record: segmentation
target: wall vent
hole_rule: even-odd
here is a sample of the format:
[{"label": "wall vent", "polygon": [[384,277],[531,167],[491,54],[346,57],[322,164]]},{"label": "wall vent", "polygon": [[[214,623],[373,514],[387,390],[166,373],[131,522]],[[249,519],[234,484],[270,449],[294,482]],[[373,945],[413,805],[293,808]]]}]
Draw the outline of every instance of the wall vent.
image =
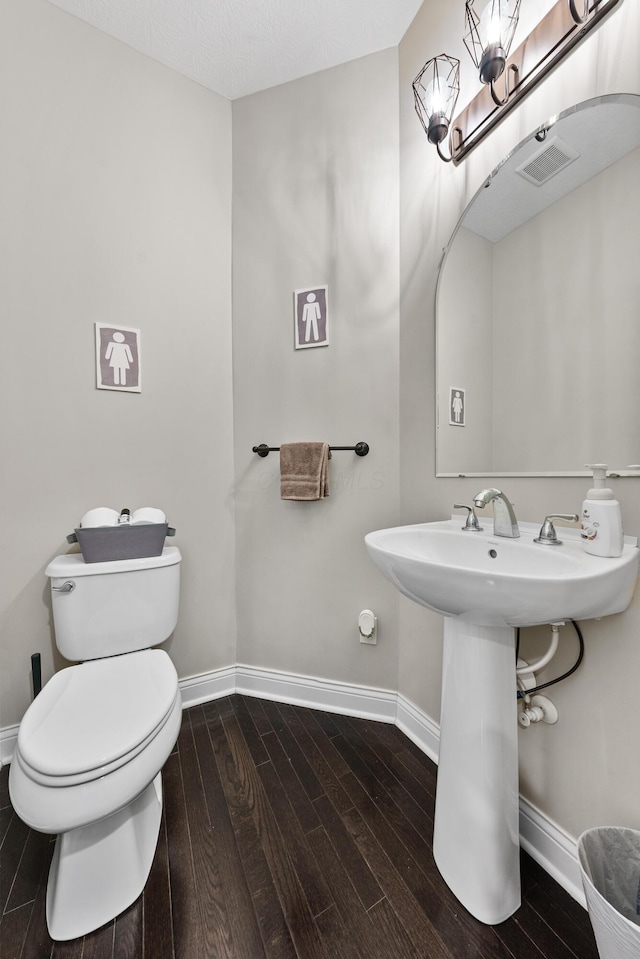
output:
[{"label": "wall vent", "polygon": [[578,158],[580,154],[556,136],[545,142],[538,151],[516,170],[519,175],[536,186],[541,186],[552,177]]}]

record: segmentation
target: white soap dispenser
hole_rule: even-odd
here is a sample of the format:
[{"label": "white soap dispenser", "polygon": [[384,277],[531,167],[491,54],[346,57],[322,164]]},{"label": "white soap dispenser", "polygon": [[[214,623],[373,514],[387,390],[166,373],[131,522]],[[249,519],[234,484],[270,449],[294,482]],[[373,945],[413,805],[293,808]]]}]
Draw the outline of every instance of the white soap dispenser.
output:
[{"label": "white soap dispenser", "polygon": [[587,468],[593,470],[593,487],[588,492],[582,507],[582,538],[584,548],[587,553],[604,557],[616,557],[621,555],[623,547],[623,533],[620,506],[611,489],[605,487],[607,466],[603,464],[587,464]]}]

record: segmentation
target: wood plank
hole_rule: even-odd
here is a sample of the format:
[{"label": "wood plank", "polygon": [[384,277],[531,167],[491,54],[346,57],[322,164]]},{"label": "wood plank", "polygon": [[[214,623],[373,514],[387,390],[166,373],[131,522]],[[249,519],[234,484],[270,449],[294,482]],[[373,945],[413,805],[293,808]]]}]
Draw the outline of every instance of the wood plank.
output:
[{"label": "wood plank", "polygon": [[55,942],[52,955],[52,959],[83,959],[84,941],[84,936],[77,939],[60,942]]},{"label": "wood plank", "polygon": [[54,945],[48,933],[46,922],[46,893],[48,872],[55,843],[48,843],[44,858],[41,863],[42,869],[40,882],[30,915],[25,937],[21,959],[46,959],[52,955]]},{"label": "wood plank", "polygon": [[238,699],[242,701],[252,718],[257,731],[261,735],[271,731],[272,727],[270,722],[265,712],[263,702],[255,697],[244,695],[238,695]]},{"label": "wood plank", "polygon": [[29,827],[20,820],[16,813],[13,813],[0,851],[2,855],[2,870],[0,870],[0,915],[5,912],[15,879],[29,835]]},{"label": "wood plank", "polygon": [[[314,773],[304,753],[299,746],[287,725],[282,711],[291,708],[280,704],[271,704],[272,708],[267,712],[288,761],[295,772],[307,795],[311,801],[324,794],[324,790]],[[263,737],[265,741],[272,736],[267,736]]]},{"label": "wood plank", "polygon": [[306,839],[305,834],[295,813],[284,788],[272,763],[268,762],[260,765],[258,769],[266,795],[277,818],[278,826],[284,841],[291,852],[291,858],[305,894],[311,913],[315,917],[332,906],[334,901],[330,891]]},{"label": "wood plank", "polygon": [[305,729],[308,734],[336,777],[340,777],[348,772],[349,768],[335,746],[333,741],[340,733],[335,723],[331,722],[332,735],[328,735],[327,731],[318,721],[318,714],[312,710],[300,708],[296,713],[298,721]]},{"label": "wood plank", "polygon": [[115,959],[142,959],[143,911],[143,897],[141,896],[131,906],[116,918],[115,923],[113,955]]},{"label": "wood plank", "polygon": [[394,955],[409,959],[419,955],[385,898],[381,899],[368,910],[363,908],[361,899],[346,869],[342,858],[324,829],[320,827],[309,835],[309,839],[317,859],[333,891],[337,906],[357,945],[363,959],[388,959]]},{"label": "wood plank", "polygon": [[[382,781],[360,753],[340,738],[335,741],[352,764],[353,772],[344,777],[342,781],[351,799],[357,796],[352,780],[355,776],[361,788],[383,813],[388,823],[412,854],[420,857],[420,862],[432,864],[432,849],[433,821],[414,802],[409,793],[395,788],[395,780],[381,767],[376,771],[382,775]],[[428,867],[429,874],[440,880],[434,865]]]},{"label": "wood plank", "polygon": [[305,959],[323,959],[322,943],[302,886],[296,872],[291,853],[284,841],[278,825],[278,818],[267,799],[256,769],[252,766],[250,753],[236,719],[224,719],[224,727],[236,767],[242,767],[252,796],[251,808],[255,827],[277,891],[278,897],[291,937],[299,956]]},{"label": "wood plank", "polygon": [[34,901],[42,878],[42,864],[46,857],[52,855],[52,851],[48,847],[55,842],[51,836],[28,829],[25,845],[17,867],[15,871],[14,880],[5,908],[8,912],[25,904]]},{"label": "wood plank", "polygon": [[[183,782],[180,755],[176,753],[169,757],[163,769],[164,809],[167,825],[167,850],[171,888],[171,918],[173,930],[174,952],[177,959],[194,959],[204,953],[204,938],[197,896],[196,881]],[[188,714],[184,711],[182,736],[189,736]]]},{"label": "wood plank", "polygon": [[340,734],[340,730],[336,725],[334,721],[334,714],[321,710],[311,709],[310,711],[312,714],[319,727],[324,731],[328,738],[332,738]]},{"label": "wood plank", "polygon": [[215,834],[209,819],[190,718],[191,709],[185,719],[179,738],[179,755],[186,795],[186,815],[190,837],[195,880],[195,890],[202,933],[202,956],[214,956],[226,959],[233,956],[233,947],[229,932],[229,922],[226,904],[222,892]]},{"label": "wood plank", "polygon": [[[377,740],[371,744],[360,734],[360,727],[352,720],[341,716],[338,722],[342,732],[342,740],[335,740],[339,749],[342,741],[353,749],[352,756],[357,756],[361,768],[364,763],[369,772],[379,781],[402,808],[415,804],[416,811],[421,811],[420,822],[426,817],[431,825],[433,823],[435,807],[435,794],[428,791],[410,775],[406,775],[404,766],[388,748]],[[406,804],[407,796],[412,800],[412,804]],[[371,746],[378,744],[375,751]],[[350,762],[353,769],[353,757]]]},{"label": "wood plank", "polygon": [[257,730],[251,714],[242,697],[236,695],[233,702],[235,715],[253,759],[256,766],[268,761],[269,757],[262,741],[261,736]]},{"label": "wood plank", "polygon": [[386,897],[415,947],[427,959],[472,959],[490,959],[477,950],[449,951],[435,926],[420,907],[417,900],[430,892],[425,880],[422,889],[415,880],[411,882],[412,890],[407,884],[407,859],[400,863],[390,857],[389,853],[374,835],[357,810],[353,809],[344,814],[345,824],[380,885]]},{"label": "wood plank", "polygon": [[0,917],[0,958],[14,959],[21,956],[27,928],[29,924],[34,903],[29,903]]},{"label": "wood plank", "polygon": [[334,904],[319,915],[315,917],[315,923],[322,939],[324,950],[324,955],[333,959],[365,959],[354,936],[353,929],[345,924],[337,906]]},{"label": "wood plank", "polygon": [[407,749],[402,749],[395,753],[396,758],[402,765],[403,769],[413,777],[435,800],[437,776],[437,768],[435,764],[431,764],[432,768],[420,762],[415,755]]},{"label": "wood plank", "polygon": [[143,908],[143,959],[174,959],[173,929],[171,919],[171,899],[167,837],[166,830],[166,817],[163,802],[163,809],[156,851],[148,879],[142,894]]},{"label": "wood plank", "polygon": [[[82,959],[113,959],[114,954],[113,949],[114,941],[115,921],[113,920],[99,929],[85,936],[83,946]],[[159,955],[158,959],[163,959]]]},{"label": "wood plank", "polygon": [[330,802],[326,796],[315,802],[324,829],[334,848],[339,855],[341,863],[353,886],[364,910],[369,909],[383,898],[384,894],[379,884],[340,816]]},{"label": "wood plank", "polygon": [[248,887],[229,812],[217,767],[208,725],[194,729],[194,734],[210,822],[216,834],[216,847],[219,863],[221,891],[226,903],[231,939],[234,945],[233,954],[240,959],[247,956],[257,959],[263,959],[265,954],[250,892]]},{"label": "wood plank", "polygon": [[253,816],[257,783],[251,772],[251,762],[244,751],[233,753],[222,720],[218,718],[217,722],[209,721],[208,728],[215,755],[217,766],[239,849],[248,886],[251,893],[266,955],[270,959],[296,959],[296,951],[282,909]]},{"label": "wood plank", "polygon": [[289,801],[304,833],[311,831],[319,825],[319,820],[312,801],[299,778],[275,731],[262,737],[272,765],[276,771],[285,789]]},{"label": "wood plank", "polygon": [[395,911],[386,898],[371,908],[369,915],[373,925],[373,936],[376,943],[383,944],[384,951],[379,954],[381,959],[387,959],[391,956],[401,956],[405,959],[424,959],[424,954],[421,949],[415,946],[406,930],[400,921]]},{"label": "wood plank", "polygon": [[[301,720],[301,714],[305,710],[292,707],[284,708],[280,705],[279,710],[285,721],[300,750],[305,757],[322,789],[329,797],[333,805],[339,810],[345,810],[350,807],[351,803],[330,763],[309,733],[306,725]],[[344,761],[331,742],[325,736],[310,715],[309,720],[317,732],[318,736],[322,738],[335,755],[342,766],[341,774],[347,771]]]},{"label": "wood plank", "polygon": [[8,783],[10,766],[5,764],[0,770],[0,809],[10,807],[10,800]]},{"label": "wood plank", "polygon": [[[547,925],[551,927],[566,946],[570,948],[580,959],[598,959],[598,952],[590,923],[585,921],[589,914],[563,890],[548,888],[548,881],[544,881],[533,886],[526,896],[526,901]],[[549,879],[546,873],[545,880]]]},{"label": "wood plank", "polygon": [[541,951],[547,956],[551,956],[555,959],[583,959],[582,954],[575,951],[564,943],[527,901],[523,900],[521,907],[511,919],[528,939],[532,940]]}]

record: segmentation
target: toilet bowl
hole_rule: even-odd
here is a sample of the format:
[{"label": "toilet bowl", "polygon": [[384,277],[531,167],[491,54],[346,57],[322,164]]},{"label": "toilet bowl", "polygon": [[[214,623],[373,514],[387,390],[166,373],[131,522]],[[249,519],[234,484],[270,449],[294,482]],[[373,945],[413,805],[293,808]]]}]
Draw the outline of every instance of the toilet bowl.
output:
[{"label": "toilet bowl", "polygon": [[[152,636],[161,643],[176,623],[179,552],[175,548],[168,548],[169,557],[141,562],[93,564],[89,572],[74,558],[72,565],[74,580],[65,579],[63,591],[56,586],[62,580],[52,577],[54,621],[71,640],[75,656],[85,642],[93,658],[58,671],[44,687],[23,717],[10,770],[9,787],[13,807],[26,824],[40,832],[58,834],[47,886],[47,923],[52,939],[65,940],[80,937],[107,923],[135,901],[144,888],[155,854],[162,809],[161,769],[175,745],[180,728],[182,706],[176,670],[165,650],[150,648]],[[159,618],[154,596],[157,569],[166,611]],[[69,557],[61,557],[63,575],[68,577]],[[139,649],[146,619],[150,632]],[[81,633],[79,619],[87,622],[86,638]],[[95,627],[91,622],[93,609],[100,610]],[[119,628],[119,616],[124,620],[127,633]],[[131,619],[140,624],[140,632],[132,628]],[[167,600],[167,586],[176,594]],[[105,631],[104,619],[109,614],[109,628]],[[135,651],[121,651],[123,645]]]},{"label": "toilet bowl", "polygon": [[47,919],[51,938],[64,940],[83,935],[125,910],[142,891],[153,859],[161,810],[160,770],[175,745],[181,723],[181,700],[175,668],[165,651],[153,649],[88,662],[64,669],[52,677],[25,715],[19,731],[17,747],[10,771],[10,796],[17,814],[31,827],[41,832],[58,834],[47,894]]}]

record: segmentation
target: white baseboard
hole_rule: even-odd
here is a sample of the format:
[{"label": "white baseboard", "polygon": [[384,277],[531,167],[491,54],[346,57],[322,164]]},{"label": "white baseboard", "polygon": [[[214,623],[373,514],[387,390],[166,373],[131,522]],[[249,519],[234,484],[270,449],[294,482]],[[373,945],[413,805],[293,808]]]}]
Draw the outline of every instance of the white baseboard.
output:
[{"label": "white baseboard", "polygon": [[552,820],[521,796],[519,826],[521,847],[577,901],[586,909],[586,900],[583,889],[577,853],[576,839],[562,829]]},{"label": "white baseboard", "polygon": [[[439,751],[439,727],[431,718],[405,697],[392,691],[285,673],[238,664],[180,680],[183,709],[235,693],[352,716],[395,724],[430,758],[437,763]],[[576,840],[526,800],[520,797],[520,840],[522,848],[577,901],[586,907],[577,856]],[[16,745],[18,725],[0,729],[0,765],[9,763]]]},{"label": "white baseboard", "polygon": [[179,685],[184,709],[236,693],[236,667],[230,666],[180,680]]},{"label": "white baseboard", "polygon": [[0,729],[0,768],[10,763],[16,746],[19,727],[19,725],[15,725]]},{"label": "white baseboard", "polygon": [[413,741],[434,762],[438,764],[440,731],[439,727],[436,723],[409,700],[400,694],[397,695],[397,709],[396,724],[407,737]]},{"label": "white baseboard", "polygon": [[390,691],[262,669],[239,664],[236,668],[236,692],[246,695],[352,716],[391,723],[395,723],[397,694]]}]

